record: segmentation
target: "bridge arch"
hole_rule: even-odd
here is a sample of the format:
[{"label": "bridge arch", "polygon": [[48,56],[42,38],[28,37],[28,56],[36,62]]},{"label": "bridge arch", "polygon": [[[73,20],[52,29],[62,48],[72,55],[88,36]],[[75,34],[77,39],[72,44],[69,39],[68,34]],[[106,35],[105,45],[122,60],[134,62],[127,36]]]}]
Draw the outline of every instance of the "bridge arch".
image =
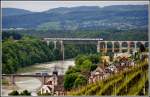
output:
[{"label": "bridge arch", "polygon": [[137,40],[136,45],[138,51],[140,49],[140,45],[144,45],[143,42],[139,41],[138,42]]},{"label": "bridge arch", "polygon": [[129,43],[125,41],[124,40],[121,44],[122,50],[122,52],[127,52],[128,51]]},{"label": "bridge arch", "polygon": [[122,52],[120,48],[121,48],[121,43],[118,41],[114,41],[114,52]]},{"label": "bridge arch", "polygon": [[149,42],[145,42],[144,45],[146,48],[149,48]]},{"label": "bridge arch", "polygon": [[100,52],[105,52],[106,49],[105,48],[107,47],[107,43],[105,41],[101,41],[100,44]]},{"label": "bridge arch", "polygon": [[112,41],[108,41],[107,44],[107,52],[114,52],[114,45]]}]

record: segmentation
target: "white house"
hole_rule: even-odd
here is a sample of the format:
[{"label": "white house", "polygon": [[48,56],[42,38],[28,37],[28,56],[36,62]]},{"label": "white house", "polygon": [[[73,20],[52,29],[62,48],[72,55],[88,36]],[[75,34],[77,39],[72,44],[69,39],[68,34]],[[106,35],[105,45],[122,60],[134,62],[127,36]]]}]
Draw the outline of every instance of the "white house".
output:
[{"label": "white house", "polygon": [[40,88],[41,94],[48,93],[49,93],[53,94],[54,92],[55,85],[56,87],[58,83],[57,84],[58,80],[58,77],[55,75],[53,75],[53,76],[49,78],[46,84],[42,86],[41,90]]},{"label": "white house", "polygon": [[41,89],[40,90],[41,94],[50,93],[51,95],[54,91],[54,85],[43,85]]}]

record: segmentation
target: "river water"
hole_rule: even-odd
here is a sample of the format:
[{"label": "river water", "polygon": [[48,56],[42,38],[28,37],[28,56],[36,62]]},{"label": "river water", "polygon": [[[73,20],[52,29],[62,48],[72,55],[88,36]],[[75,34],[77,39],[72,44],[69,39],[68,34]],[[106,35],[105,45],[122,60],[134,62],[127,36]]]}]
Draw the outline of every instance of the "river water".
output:
[{"label": "river water", "polygon": [[[14,90],[16,90],[20,92],[21,91],[25,90],[25,89],[29,91],[30,91],[32,96],[37,96],[36,92],[39,90],[42,85],[42,84],[39,79],[27,77],[22,77],[24,78],[15,78],[15,84],[17,85],[13,86],[7,85],[2,85],[2,96],[8,96],[8,92],[9,93]],[[56,66],[57,68],[57,70],[59,75],[63,75],[65,73],[69,66],[74,66],[75,64],[74,65],[74,60],[70,59],[70,60],[61,61],[49,62],[45,63],[37,64],[31,67],[37,68],[38,69],[33,69],[33,71],[28,71],[19,73],[21,74],[32,74],[44,72],[45,74],[45,72],[49,74],[53,74],[52,73]]]}]

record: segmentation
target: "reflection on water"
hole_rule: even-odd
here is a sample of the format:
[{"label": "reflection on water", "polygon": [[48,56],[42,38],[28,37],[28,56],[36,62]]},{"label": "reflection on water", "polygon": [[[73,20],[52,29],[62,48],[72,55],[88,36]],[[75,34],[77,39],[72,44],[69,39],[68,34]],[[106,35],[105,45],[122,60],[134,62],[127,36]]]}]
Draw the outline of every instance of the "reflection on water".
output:
[{"label": "reflection on water", "polygon": [[24,78],[21,80],[16,82],[16,86],[19,87],[19,90],[23,90],[34,91],[40,87],[42,85],[39,79],[34,78],[30,78],[26,79]]},{"label": "reflection on water", "polygon": [[37,96],[36,95],[37,88],[38,90],[41,86],[42,85],[39,79],[33,78],[20,78],[18,79],[19,78],[15,79],[15,81],[16,79],[15,86],[3,86],[2,89],[2,94],[3,96],[7,96],[9,92],[10,93],[12,90],[16,90],[20,92],[24,90],[26,90],[30,91],[33,96]]},{"label": "reflection on water", "polygon": [[[25,78],[15,78],[16,84],[16,86],[4,86],[3,84],[2,89],[2,96],[8,96],[8,92],[9,93],[14,90],[16,90],[20,92],[21,91],[26,90],[30,91],[32,96],[37,96],[36,91],[37,93],[37,91],[41,86],[42,84],[39,79],[35,78],[27,77],[23,77]],[[57,69],[59,74],[64,74],[68,68],[69,66],[73,66],[74,65],[74,61],[72,60],[67,60],[63,61],[58,61],[46,63],[34,65],[36,66],[34,67],[43,68],[39,70],[35,70],[31,72],[26,72],[21,74],[35,74],[37,72],[49,72],[47,73],[52,74],[52,70],[53,71],[55,66],[59,67]],[[62,71],[61,67],[62,69],[63,67],[63,73]]]}]

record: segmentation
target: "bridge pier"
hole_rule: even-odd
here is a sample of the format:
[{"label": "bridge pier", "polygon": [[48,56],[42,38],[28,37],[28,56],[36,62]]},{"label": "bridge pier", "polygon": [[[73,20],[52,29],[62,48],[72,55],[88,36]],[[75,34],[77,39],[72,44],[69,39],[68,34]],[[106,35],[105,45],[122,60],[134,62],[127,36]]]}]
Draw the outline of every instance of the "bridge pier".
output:
[{"label": "bridge pier", "polygon": [[58,44],[56,44],[57,42],[58,41],[54,41],[54,49],[56,49],[56,45]]},{"label": "bridge pier", "polygon": [[112,42],[112,52],[114,53],[115,52],[114,47],[114,42],[112,40],[111,44]]},{"label": "bridge pier", "polygon": [[107,41],[105,41],[105,53],[107,53]]},{"label": "bridge pier", "polygon": [[13,75],[9,76],[11,77],[11,85],[15,85],[15,76]]},{"label": "bridge pier", "polygon": [[[97,52],[100,52],[101,50],[101,43],[103,43],[102,48],[102,49],[104,52],[108,52],[107,43],[110,42],[112,43],[112,49],[111,47],[112,50],[110,51],[115,52],[115,44],[116,42],[119,43],[119,52],[122,53],[123,49],[127,49],[127,52],[131,52],[129,51],[133,48],[135,50],[137,50],[137,43],[139,43],[143,44],[149,41],[102,41],[103,39],[98,38],[92,39],[94,38],[84,38],[86,39],[80,38],[44,38],[44,41],[48,42],[47,43],[48,46],[50,41],[54,42],[54,49],[56,49],[57,43],[57,41],[60,42],[61,46],[62,59],[64,60],[64,46],[63,42],[66,41],[64,42],[69,41],[92,41],[97,42]],[[123,47],[123,42],[127,43],[127,47]],[[131,47],[130,44],[131,42],[134,43],[134,47]]]},{"label": "bridge pier", "polygon": [[[64,56],[65,52],[64,52],[64,44],[63,44],[63,41],[60,41],[61,44],[61,52],[62,52],[62,65],[64,63],[64,57],[66,57]],[[63,74],[63,69],[62,69],[62,74]],[[63,67],[62,67],[63,68]]]},{"label": "bridge pier", "polygon": [[46,41],[47,45],[49,46],[50,41]]},{"label": "bridge pier", "polygon": [[97,46],[97,51],[99,54],[100,50],[100,41],[98,41]]},{"label": "bridge pier", "polygon": [[42,85],[45,85],[46,83],[46,77],[44,76],[42,76]]},{"label": "bridge pier", "polygon": [[128,53],[130,53],[130,41],[127,42],[128,46]]},{"label": "bridge pier", "polygon": [[119,41],[119,52],[122,53],[122,43],[123,42]]},{"label": "bridge pier", "polygon": [[134,49],[136,52],[137,48],[137,41],[135,41],[134,44]]},{"label": "bridge pier", "polygon": [[61,45],[62,58],[64,61],[64,46],[63,41],[60,41]]}]

